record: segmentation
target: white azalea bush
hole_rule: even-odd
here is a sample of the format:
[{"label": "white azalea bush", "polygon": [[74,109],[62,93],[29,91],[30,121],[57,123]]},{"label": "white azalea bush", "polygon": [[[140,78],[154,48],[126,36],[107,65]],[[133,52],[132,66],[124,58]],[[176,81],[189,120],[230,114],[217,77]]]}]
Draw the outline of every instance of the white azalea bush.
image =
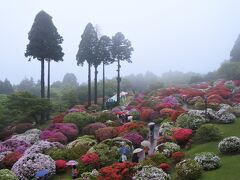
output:
[{"label": "white azalea bush", "polygon": [[194,159],[199,165],[201,165],[204,170],[211,170],[219,168],[221,165],[221,160],[218,156],[213,153],[209,152],[203,152],[198,154],[197,154]]},{"label": "white azalea bush", "polygon": [[94,136],[88,135],[83,135],[85,136],[81,136],[79,137],[75,140],[69,143],[66,147],[66,148],[71,149],[77,146],[82,145],[89,146],[89,147],[93,146],[97,144],[97,141]]},{"label": "white azalea bush", "polygon": [[29,180],[33,178],[37,172],[41,170],[46,169],[49,171],[48,175],[54,175],[56,170],[55,163],[55,162],[50,156],[39,153],[34,153],[26,155],[25,155],[20,158],[13,166],[11,170],[17,175],[18,179],[25,180]]},{"label": "white azalea bush", "polygon": [[21,134],[18,134],[11,137],[11,139],[16,139],[25,141],[31,144],[33,144],[40,140],[39,135],[40,137],[41,130],[35,129],[29,129],[31,130],[27,130],[25,133]]},{"label": "white azalea bush", "polygon": [[171,179],[169,175],[162,170],[162,169],[151,166],[144,166],[140,169],[142,170],[138,170],[135,175],[134,175],[132,179],[135,180],[149,180],[147,179],[156,180],[167,180]]},{"label": "white azalea bush", "polygon": [[240,138],[235,136],[231,136],[231,137],[224,138],[218,145],[218,147],[219,151],[223,154],[233,154],[240,153]]},{"label": "white azalea bush", "polygon": [[195,180],[201,177],[202,171],[202,167],[194,160],[190,159],[186,159],[176,164],[176,171],[178,179],[185,180]]},{"label": "white azalea bush", "polygon": [[180,150],[180,146],[175,143],[169,142],[165,142],[167,143],[163,143],[157,146],[156,149],[158,151],[165,155],[166,157],[170,157],[172,153],[176,152]]},{"label": "white azalea bush", "polygon": [[194,130],[196,130],[198,127],[207,122],[207,120],[206,120],[202,117],[193,115],[185,114],[181,114],[176,120],[176,125],[179,127],[186,128]]},{"label": "white azalea bush", "polygon": [[231,123],[235,121],[236,117],[233,113],[230,113],[227,109],[223,108],[219,110],[219,112],[218,110],[216,114],[218,118],[216,120],[217,122],[226,124]]},{"label": "white azalea bush", "polygon": [[81,174],[81,177],[84,179],[88,180],[89,178],[89,180],[96,179],[97,179],[98,175],[99,177],[99,172],[95,169],[90,172],[85,172]]},{"label": "white azalea bush", "polygon": [[7,169],[1,169],[0,172],[0,180],[18,180],[18,179],[14,172]]}]

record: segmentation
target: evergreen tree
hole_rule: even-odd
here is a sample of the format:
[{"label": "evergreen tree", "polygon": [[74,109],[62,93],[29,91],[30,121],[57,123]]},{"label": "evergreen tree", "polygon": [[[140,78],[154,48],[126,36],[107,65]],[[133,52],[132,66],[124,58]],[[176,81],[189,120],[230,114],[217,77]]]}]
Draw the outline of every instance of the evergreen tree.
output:
[{"label": "evergreen tree", "polygon": [[240,62],[240,35],[239,35],[230,53],[230,58],[231,56],[230,60],[234,62]]},{"label": "evergreen tree", "polygon": [[6,79],[3,81],[0,80],[0,94],[4,94],[8,95],[13,93],[14,92],[13,87],[9,80],[7,79]]},{"label": "evergreen tree", "polygon": [[117,102],[119,105],[120,99],[120,84],[121,80],[120,75],[120,70],[121,66],[120,65],[120,61],[126,61],[130,63],[132,62],[131,59],[131,55],[133,50],[134,50],[131,45],[131,43],[127,38],[126,40],[124,36],[121,32],[117,32],[112,38],[112,56],[115,61],[117,61],[118,65],[117,66],[117,73],[118,71],[117,78]]},{"label": "evergreen tree", "polygon": [[78,51],[76,56],[77,64],[83,66],[83,63],[86,61],[88,64],[88,106],[92,105],[91,104],[91,67],[93,64],[93,62],[96,57],[96,48],[98,40],[97,33],[91,23],[88,23],[81,37],[81,41],[80,42]]},{"label": "evergreen tree", "polygon": [[[45,98],[44,67],[44,60],[48,61],[48,99],[50,96],[50,60],[53,60],[57,62],[59,61],[63,61],[63,57],[64,53],[62,51],[62,47],[59,45],[63,42],[63,38],[58,34],[57,30],[52,21],[52,17],[45,12],[44,11],[40,11],[36,16],[34,22],[30,31],[28,35],[29,43],[26,50],[25,56],[30,58],[37,59],[41,62],[41,98]],[[42,117],[43,121],[44,117]]]}]

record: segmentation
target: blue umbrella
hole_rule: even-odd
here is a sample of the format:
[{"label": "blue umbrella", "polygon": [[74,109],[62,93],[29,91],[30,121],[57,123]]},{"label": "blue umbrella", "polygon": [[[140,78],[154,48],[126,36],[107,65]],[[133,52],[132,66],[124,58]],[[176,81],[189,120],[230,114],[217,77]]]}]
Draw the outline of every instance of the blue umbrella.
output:
[{"label": "blue umbrella", "polygon": [[38,171],[35,175],[35,177],[43,177],[49,173],[50,172],[46,169],[45,169]]},{"label": "blue umbrella", "polygon": [[127,147],[122,147],[119,149],[119,153],[122,154],[128,154],[132,151]]}]

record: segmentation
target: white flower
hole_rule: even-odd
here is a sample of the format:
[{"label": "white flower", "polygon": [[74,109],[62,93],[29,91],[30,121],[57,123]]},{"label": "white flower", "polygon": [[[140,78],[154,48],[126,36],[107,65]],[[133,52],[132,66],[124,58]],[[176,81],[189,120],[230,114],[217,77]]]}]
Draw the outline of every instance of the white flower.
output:
[{"label": "white flower", "polygon": [[221,166],[221,162],[219,157],[213,153],[209,152],[202,152],[204,153],[197,154],[194,159],[198,164],[202,166],[204,170],[210,170],[218,168]]}]

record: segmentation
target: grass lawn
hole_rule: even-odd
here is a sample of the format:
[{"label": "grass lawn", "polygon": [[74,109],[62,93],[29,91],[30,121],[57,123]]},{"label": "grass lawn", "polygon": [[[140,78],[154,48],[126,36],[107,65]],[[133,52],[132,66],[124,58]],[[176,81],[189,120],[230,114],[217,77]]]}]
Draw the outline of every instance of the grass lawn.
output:
[{"label": "grass lawn", "polygon": [[[196,153],[205,152],[213,152],[220,156],[220,157],[222,161],[222,166],[218,169],[210,171],[204,171],[204,172],[201,178],[203,180],[226,180],[224,179],[232,180],[236,180],[240,179],[240,155],[221,155],[218,151],[218,150],[217,146],[219,141],[215,142],[211,142],[203,144],[194,144],[191,149],[186,152],[188,157],[189,157],[193,158]],[[223,137],[233,136],[237,136],[240,137],[240,118],[238,118],[235,123],[229,124],[217,124],[215,125],[219,127],[223,134]]]}]

